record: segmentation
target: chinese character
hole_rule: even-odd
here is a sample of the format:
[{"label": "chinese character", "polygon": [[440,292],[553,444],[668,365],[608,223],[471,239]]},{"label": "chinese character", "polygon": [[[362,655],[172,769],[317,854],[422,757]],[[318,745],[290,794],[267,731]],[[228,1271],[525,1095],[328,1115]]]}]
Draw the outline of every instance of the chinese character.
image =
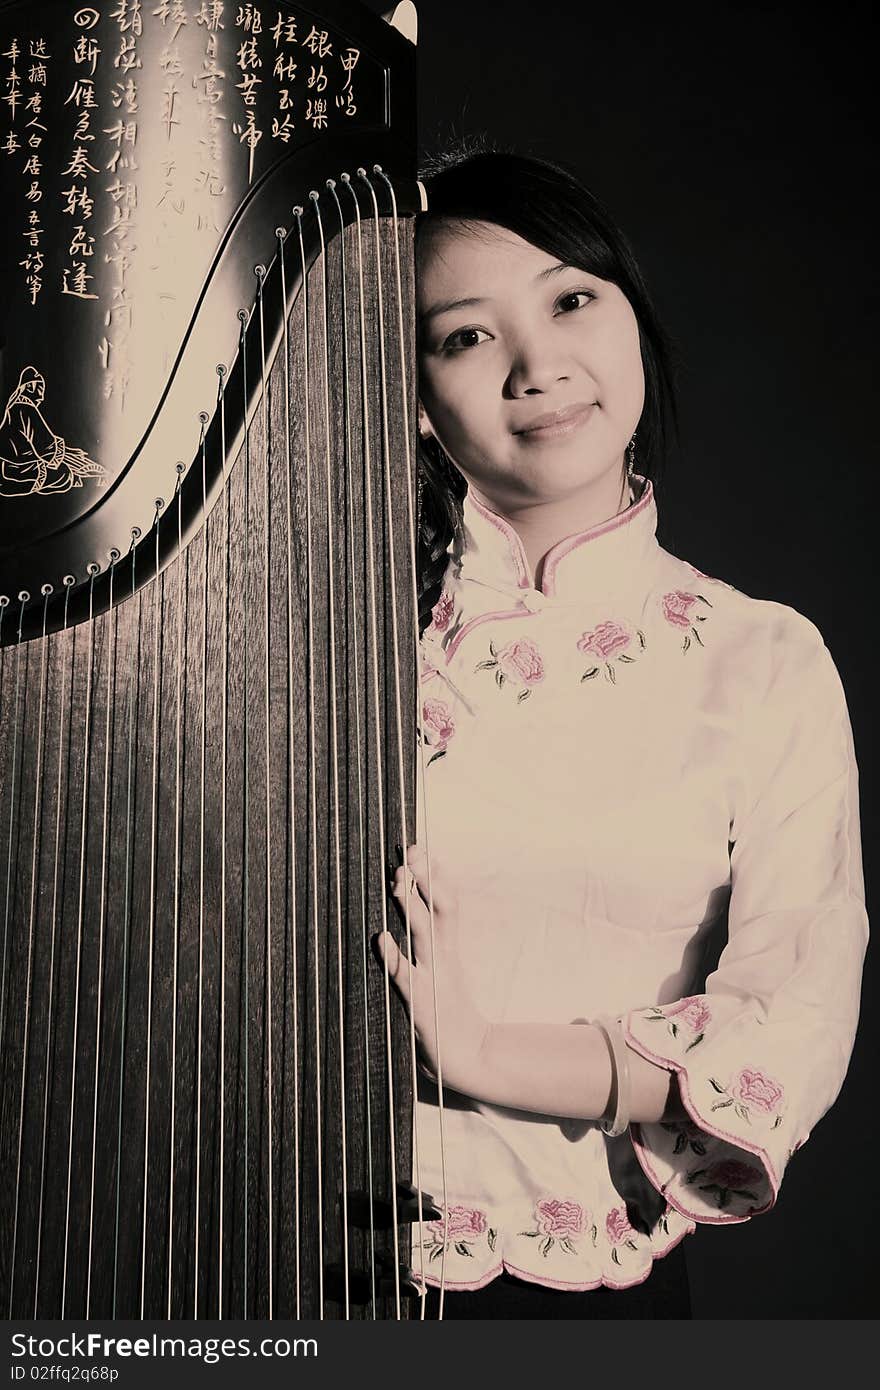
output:
[{"label": "chinese character", "polygon": [[125,74],[135,68],[141,68],[142,64],[136,50],[136,39],[133,35],[128,37],[123,37],[122,46],[114,61],[114,66],[122,70]]},{"label": "chinese character", "polygon": [[74,184],[69,190],[64,190],[61,195],[67,201],[62,211],[74,217],[78,208],[82,211],[83,221],[89,220],[93,214],[94,201],[85,187],[78,188]]},{"label": "chinese character", "polygon": [[88,292],[88,283],[95,278],[88,273],[85,262],[79,262],[69,268],[65,267],[63,271],[63,280],[62,293],[85,299],[96,300],[98,295]]},{"label": "chinese character", "polygon": [[176,39],[180,31],[188,22],[184,4],[184,0],[162,0],[161,4],[153,11],[153,15],[161,19],[163,25],[167,25],[169,18],[174,26],[172,35],[172,42]]},{"label": "chinese character", "polygon": [[281,43],[293,44],[297,42],[296,37],[297,19],[293,17],[283,17],[279,10],[277,22],[271,31],[276,47],[280,47]]},{"label": "chinese character", "polygon": [[262,61],[258,55],[256,39],[253,38],[242,43],[238,53],[238,65],[244,72],[249,68],[254,69],[262,67]]},{"label": "chinese character", "polygon": [[98,175],[99,170],[89,163],[87,157],[87,151],[81,147],[74,150],[69,166],[62,172],[62,178],[70,175],[75,179],[80,179],[87,183],[89,171]]},{"label": "chinese character", "polygon": [[311,67],[307,84],[309,88],[315,87],[319,92],[325,90],[327,83],[327,78],[321,65],[316,73],[314,66]]},{"label": "chinese character", "polygon": [[281,122],[273,117],[272,126],[272,139],[281,139],[284,143],[288,143],[295,128],[294,124],[289,114],[286,114]]},{"label": "chinese character", "polygon": [[291,59],[285,59],[284,55],[279,55],[276,60],[274,68],[274,76],[282,80],[293,81],[297,70],[297,64]]},{"label": "chinese character", "polygon": [[216,32],[221,29],[226,29],[221,20],[225,9],[223,0],[202,0],[196,20],[197,24],[208,28],[209,32]]},{"label": "chinese character", "polygon": [[340,61],[345,72],[347,74],[346,81],[341,90],[344,92],[349,88],[351,81],[351,75],[359,59],[360,54],[358,49],[349,47],[346,51],[344,55],[340,55]]},{"label": "chinese character", "polygon": [[29,80],[32,85],[36,85],[47,86],[47,69],[45,64],[38,64],[31,67],[29,74]]},{"label": "chinese character", "polygon": [[328,40],[328,32],[324,30],[318,31],[313,24],[310,34],[302,41],[303,45],[308,48],[313,55],[323,58],[332,54],[332,47]]},{"label": "chinese character", "polygon": [[327,105],[326,98],[308,99],[306,115],[306,119],[311,122],[315,130],[327,127],[328,120],[327,115]]},{"label": "chinese character", "polygon": [[262,20],[261,11],[251,3],[239,6],[238,15],[235,22],[237,27],[243,27],[246,32],[250,32],[255,35],[262,32]]},{"label": "chinese character", "polygon": [[74,48],[74,59],[77,64],[87,63],[91,65],[91,77],[95,75],[99,56],[102,51],[96,39],[82,35]]}]

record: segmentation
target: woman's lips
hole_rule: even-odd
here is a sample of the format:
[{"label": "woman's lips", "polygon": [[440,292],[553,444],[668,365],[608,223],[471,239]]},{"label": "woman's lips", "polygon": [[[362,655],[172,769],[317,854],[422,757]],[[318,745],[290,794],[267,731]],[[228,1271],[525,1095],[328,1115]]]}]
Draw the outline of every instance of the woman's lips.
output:
[{"label": "woman's lips", "polygon": [[539,416],[529,425],[514,432],[522,439],[528,442],[543,442],[550,439],[567,436],[588,422],[597,406],[597,403],[582,403]]}]

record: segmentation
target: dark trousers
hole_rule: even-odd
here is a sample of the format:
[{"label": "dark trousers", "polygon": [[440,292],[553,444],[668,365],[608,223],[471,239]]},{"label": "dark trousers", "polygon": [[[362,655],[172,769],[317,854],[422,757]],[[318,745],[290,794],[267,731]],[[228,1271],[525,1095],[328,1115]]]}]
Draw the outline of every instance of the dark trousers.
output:
[{"label": "dark trousers", "polygon": [[[479,1291],[444,1292],[443,1319],[580,1319],[645,1318],[688,1319],[692,1317],[687,1271],[683,1245],[681,1241],[669,1254],[655,1261],[651,1272],[643,1283],[619,1291],[604,1286],[584,1291],[564,1291],[518,1279],[505,1272]],[[439,1310],[439,1289],[429,1288],[426,1298],[425,1318],[437,1319]]]}]

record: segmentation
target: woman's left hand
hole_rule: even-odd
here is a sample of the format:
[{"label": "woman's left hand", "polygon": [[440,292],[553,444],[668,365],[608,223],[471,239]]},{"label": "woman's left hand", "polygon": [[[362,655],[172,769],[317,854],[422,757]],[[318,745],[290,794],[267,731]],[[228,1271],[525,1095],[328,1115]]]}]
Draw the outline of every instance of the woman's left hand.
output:
[{"label": "woman's left hand", "polygon": [[[387,961],[389,974],[411,1014],[422,1059],[435,1079],[442,1079],[443,1084],[468,1095],[476,1095],[483,1051],[491,1025],[477,1007],[469,986],[466,956],[461,946],[456,888],[432,859],[429,873],[428,857],[418,845],[408,847],[404,863],[395,870],[391,892],[404,923],[408,896],[412,959],[411,963],[387,930],[374,939],[381,961]],[[433,934],[429,904],[433,900]]]}]

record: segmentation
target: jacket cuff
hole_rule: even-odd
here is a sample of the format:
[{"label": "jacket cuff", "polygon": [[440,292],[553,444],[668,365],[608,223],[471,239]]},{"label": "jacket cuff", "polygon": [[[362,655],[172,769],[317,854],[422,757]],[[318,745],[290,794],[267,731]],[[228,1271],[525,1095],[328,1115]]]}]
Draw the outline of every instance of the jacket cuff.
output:
[{"label": "jacket cuff", "polygon": [[741,1222],[771,1209],[775,1203],[784,1167],[794,1149],[786,1117],[785,1089],[765,1068],[743,1062],[743,1043],[751,1053],[750,1038],[729,1019],[713,1041],[712,1030],[714,1000],[711,996],[691,996],[673,1003],[630,1011],[622,1020],[625,1040],[641,1056],[676,1073],[681,1101],[690,1119],[631,1124],[632,1147],[648,1179],[678,1212],[699,1223]]}]

